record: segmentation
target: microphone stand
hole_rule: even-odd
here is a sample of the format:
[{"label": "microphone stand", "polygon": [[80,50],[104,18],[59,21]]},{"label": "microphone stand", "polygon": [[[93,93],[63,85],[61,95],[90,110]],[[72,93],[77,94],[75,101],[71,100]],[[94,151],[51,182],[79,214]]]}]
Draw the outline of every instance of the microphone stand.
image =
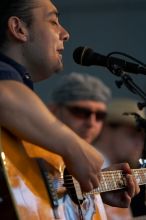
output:
[{"label": "microphone stand", "polygon": [[[109,71],[110,71],[117,76],[120,76],[121,78],[121,80],[116,80],[115,82],[118,88],[121,88],[123,84],[133,93],[138,95],[145,101],[142,103],[137,103],[138,108],[141,110],[145,107],[146,107],[146,93],[135,83],[131,77],[122,70],[122,67],[120,67],[116,65],[109,65],[108,67]],[[129,114],[133,115],[135,118],[137,127],[143,130],[144,132],[144,143],[142,155],[140,159],[139,158],[139,163],[141,168],[146,168],[146,119],[142,118],[139,114],[132,112],[134,113],[124,113],[128,115]],[[144,203],[146,207],[146,187],[145,185],[144,192]]]},{"label": "microphone stand", "polygon": [[110,66],[109,71],[110,71],[115,75],[121,77],[121,80],[116,80],[115,82],[118,88],[121,88],[123,84],[133,93],[138,95],[145,101],[142,103],[138,103],[138,107],[141,111],[145,106],[146,108],[146,94],[133,80],[129,75],[122,70],[122,68],[116,65],[112,65],[114,66]]},{"label": "microphone stand", "polygon": [[[114,66],[110,66],[110,68],[107,68],[115,75],[121,77],[121,79],[120,80],[116,80],[115,82],[118,88],[121,88],[123,84],[133,93],[138,95],[145,101],[142,103],[137,103],[138,108],[141,110],[145,107],[146,107],[146,94],[133,80],[128,74],[123,71],[121,67],[113,65]],[[142,154],[142,158],[140,160],[141,167],[146,167],[146,133],[146,119],[142,118],[139,114],[132,112],[130,113],[123,113],[127,115],[129,115],[130,114],[134,116],[136,121],[136,124],[138,128],[143,130],[145,135],[144,146]]]}]

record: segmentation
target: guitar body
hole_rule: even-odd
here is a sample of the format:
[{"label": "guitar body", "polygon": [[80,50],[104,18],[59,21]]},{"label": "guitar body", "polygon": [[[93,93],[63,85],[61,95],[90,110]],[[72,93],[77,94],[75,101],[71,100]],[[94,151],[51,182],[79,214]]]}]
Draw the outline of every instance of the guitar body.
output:
[{"label": "guitar body", "polygon": [[[42,158],[47,162],[48,166],[48,173],[50,172],[52,176],[56,173],[60,175],[61,169],[64,169],[64,164],[62,158],[41,148],[19,140],[11,134],[5,130],[1,129],[0,149],[1,161],[4,172],[5,177],[11,198],[14,209],[12,212],[14,213],[14,219],[23,220],[53,220],[57,219],[66,220],[76,219],[72,218],[65,218],[64,208],[63,204],[58,203],[56,206],[52,206],[52,202],[49,195],[46,185],[36,159],[37,158]],[[104,220],[107,218],[102,218],[102,215],[100,215],[99,211],[100,208],[96,207],[96,213],[95,211],[91,218],[93,220]],[[12,209],[12,205],[8,211]],[[10,220],[6,218],[2,218],[8,220]],[[100,200],[99,203],[100,206]]]},{"label": "guitar body", "polygon": [[36,220],[40,219],[44,220],[47,219],[54,220],[54,216],[51,205],[45,185],[41,177],[41,174],[36,161],[29,157],[28,156],[22,143],[13,136],[7,132],[3,131],[1,134],[1,143],[2,147],[1,152],[2,162],[11,196],[12,196],[18,219],[25,220]]}]

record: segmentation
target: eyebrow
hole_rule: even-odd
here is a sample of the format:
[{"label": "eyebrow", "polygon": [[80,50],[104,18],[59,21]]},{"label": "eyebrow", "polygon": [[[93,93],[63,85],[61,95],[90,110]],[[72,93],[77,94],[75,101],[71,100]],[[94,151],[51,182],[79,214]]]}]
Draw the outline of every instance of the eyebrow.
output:
[{"label": "eyebrow", "polygon": [[48,12],[48,16],[56,15],[57,19],[60,15],[60,13],[56,10],[51,10],[53,11]]}]

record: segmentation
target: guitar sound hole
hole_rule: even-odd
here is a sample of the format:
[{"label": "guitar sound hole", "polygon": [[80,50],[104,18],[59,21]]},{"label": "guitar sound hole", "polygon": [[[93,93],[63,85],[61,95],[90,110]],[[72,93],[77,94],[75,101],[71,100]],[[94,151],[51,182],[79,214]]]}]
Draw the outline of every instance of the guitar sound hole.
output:
[{"label": "guitar sound hole", "polygon": [[75,204],[80,205],[83,203],[83,200],[78,199],[75,187],[73,181],[72,177],[67,170],[66,168],[64,171],[64,186],[65,186],[70,197]]}]

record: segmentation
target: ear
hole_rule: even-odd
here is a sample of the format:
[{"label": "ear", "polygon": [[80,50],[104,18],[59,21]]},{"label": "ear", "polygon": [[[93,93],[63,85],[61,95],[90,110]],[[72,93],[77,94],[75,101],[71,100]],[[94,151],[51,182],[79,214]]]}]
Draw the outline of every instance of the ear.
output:
[{"label": "ear", "polygon": [[10,36],[11,36],[18,40],[22,42],[26,42],[28,39],[28,30],[25,23],[22,20],[15,16],[13,16],[9,18],[8,23],[8,28]]}]

